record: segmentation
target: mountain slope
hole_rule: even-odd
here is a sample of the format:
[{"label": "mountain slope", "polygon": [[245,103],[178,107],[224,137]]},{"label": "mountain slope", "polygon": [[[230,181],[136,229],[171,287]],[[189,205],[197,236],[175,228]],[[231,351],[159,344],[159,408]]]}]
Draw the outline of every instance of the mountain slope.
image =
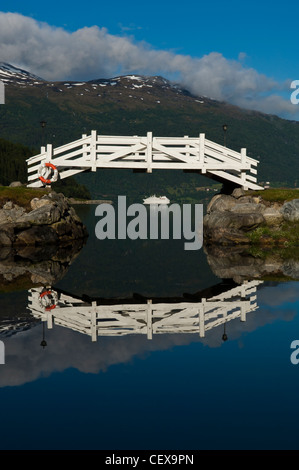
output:
[{"label": "mountain slope", "polygon": [[0,62],[0,79],[6,84],[24,85],[29,84],[36,84],[45,81],[42,79],[34,75],[29,72],[19,68],[13,66],[4,62]]},{"label": "mountain slope", "polygon": [[[222,125],[227,123],[226,143],[228,147],[238,150],[245,146],[249,155],[260,160],[258,171],[259,181],[271,181],[271,183],[295,185],[299,168],[299,122],[283,120],[278,117],[240,108],[205,97],[192,95],[187,91],[161,77],[126,76],[109,79],[97,79],[86,82],[48,82],[7,64],[0,64],[0,79],[5,80],[6,104],[0,107],[0,137],[37,148],[43,143],[51,143],[55,146],[80,138],[81,134],[96,129],[100,134],[117,135],[145,135],[148,130],[159,136],[196,136],[203,131],[209,139],[223,144],[224,140]],[[44,129],[40,126],[40,121],[47,121]]]}]

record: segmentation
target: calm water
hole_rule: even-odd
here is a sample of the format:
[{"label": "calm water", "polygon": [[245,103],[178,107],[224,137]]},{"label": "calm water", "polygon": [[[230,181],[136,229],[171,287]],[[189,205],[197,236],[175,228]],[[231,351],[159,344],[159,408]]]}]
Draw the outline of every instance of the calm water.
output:
[{"label": "calm water", "polygon": [[[223,278],[221,272],[203,251],[183,251],[183,241],[99,241],[93,235],[95,223],[94,206],[82,206],[77,209],[88,228],[90,235],[87,243],[68,267],[67,256],[50,262],[35,260],[30,265],[15,257],[14,276],[8,262],[1,261],[1,273],[5,280],[1,295],[0,338],[5,346],[5,364],[0,365],[0,386],[1,412],[0,449],[171,449],[175,450],[218,449],[299,449],[297,425],[298,419],[299,366],[291,362],[291,342],[299,338],[298,294],[299,286],[296,280],[260,282]],[[57,293],[57,298],[45,294],[43,303],[39,299],[43,286]],[[97,322],[99,335],[94,338],[96,309],[101,320]],[[234,266],[235,272],[240,275],[243,269]],[[201,298],[209,299],[207,306]],[[42,279],[43,271],[49,277]]]}]

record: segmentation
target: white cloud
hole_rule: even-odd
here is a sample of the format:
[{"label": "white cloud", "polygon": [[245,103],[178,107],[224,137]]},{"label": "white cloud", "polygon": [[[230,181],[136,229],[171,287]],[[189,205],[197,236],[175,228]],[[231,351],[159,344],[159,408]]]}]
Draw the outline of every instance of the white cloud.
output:
[{"label": "white cloud", "polygon": [[241,61],[245,60],[247,58],[247,54],[244,52],[240,52],[238,56],[238,60]]},{"label": "white cloud", "polygon": [[83,28],[73,32],[51,26],[20,14],[0,12],[0,60],[26,69],[48,80],[86,80],[111,77],[116,75],[134,73],[148,75],[162,75],[170,79],[174,78],[193,93],[225,101],[247,108],[278,114],[294,114],[298,111],[296,106],[292,105],[289,99],[280,96],[281,89],[287,91],[288,83],[279,83],[251,68],[247,68],[241,63],[246,56],[242,51],[238,61],[228,60],[221,53],[213,52],[200,58],[177,54],[167,51],[153,49],[147,44],[142,42],[136,43],[131,37],[111,35],[106,29],[95,26]]}]

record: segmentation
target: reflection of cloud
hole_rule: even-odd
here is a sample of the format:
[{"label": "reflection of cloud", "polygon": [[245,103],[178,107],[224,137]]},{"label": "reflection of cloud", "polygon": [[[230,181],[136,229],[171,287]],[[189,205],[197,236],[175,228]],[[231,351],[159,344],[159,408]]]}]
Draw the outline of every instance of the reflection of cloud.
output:
[{"label": "reflection of cloud", "polygon": [[[54,372],[61,372],[69,368],[74,368],[82,372],[95,374],[106,371],[111,365],[128,363],[135,357],[145,357],[153,351],[159,351],[168,350],[177,346],[182,346],[197,342],[212,348],[221,348],[222,342],[223,325],[206,332],[206,336],[202,338],[195,334],[154,335],[152,340],[148,340],[146,336],[130,335],[122,337],[111,337],[99,336],[97,342],[92,342],[90,337],[65,328],[56,326],[51,330],[46,329],[46,337],[47,345],[44,350],[40,345],[42,338],[42,325],[40,324],[31,329],[4,339],[6,354],[6,364],[1,366],[0,387],[15,386],[34,381],[43,376],[48,376]],[[236,341],[242,343],[242,334],[252,332],[265,325],[278,321],[292,321],[297,314],[296,309],[289,306],[289,301],[297,298],[295,291],[298,284],[294,283],[287,283],[272,287],[262,288],[258,293],[258,304],[263,307],[247,315],[246,322],[242,322],[238,319],[228,322],[226,326],[226,332],[230,341]],[[280,308],[271,308],[274,296]]]},{"label": "reflection of cloud", "polygon": [[[279,94],[283,90],[290,94],[290,82],[279,83],[251,68],[246,68],[242,62],[246,56],[241,52],[238,61],[226,59],[222,54],[215,52],[196,58],[162,50],[156,50],[143,42],[137,43],[131,37],[110,35],[106,29],[95,26],[83,28],[71,33],[62,28],[55,28],[45,23],[41,23],[29,17],[14,13],[0,13],[0,28],[1,60],[23,67],[49,80],[85,80],[115,76],[121,74],[137,73],[155,75],[160,74],[180,82],[194,94],[207,96],[219,100],[227,101],[240,106],[270,113],[285,113],[296,114],[297,108],[287,99],[283,99]],[[122,26],[127,30],[135,26]]]},{"label": "reflection of cloud", "polygon": [[47,345],[44,350],[40,345],[42,338],[42,326],[40,324],[30,330],[4,340],[6,351],[6,365],[1,368],[0,387],[9,386],[14,386],[33,381],[43,376],[48,376],[54,372],[60,372],[70,368],[75,368],[84,373],[92,373],[105,372],[109,366],[130,362],[134,356],[142,356],[151,351],[169,349],[177,345],[187,344],[199,338],[195,335],[178,335],[158,337],[149,342],[145,336],[133,336],[117,338],[100,337],[96,343],[92,343],[89,337],[61,327],[56,327],[52,330],[46,330],[45,337]]},{"label": "reflection of cloud", "polygon": [[295,281],[296,282],[287,282],[272,286],[268,286],[264,285],[262,289],[259,291],[258,300],[260,306],[265,306],[272,307],[279,306],[285,303],[293,303],[298,302],[298,295],[299,283]]}]

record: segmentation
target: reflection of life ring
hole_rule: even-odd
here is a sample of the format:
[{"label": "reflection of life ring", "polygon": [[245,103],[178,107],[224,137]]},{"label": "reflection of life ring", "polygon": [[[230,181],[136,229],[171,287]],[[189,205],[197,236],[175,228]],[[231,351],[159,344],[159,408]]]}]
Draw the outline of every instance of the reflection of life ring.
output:
[{"label": "reflection of life ring", "polygon": [[[38,170],[38,175],[40,180],[45,184],[51,184],[52,182],[56,182],[58,178],[58,171],[56,167],[52,164],[48,162],[41,164]],[[51,173],[53,169],[53,174],[51,178],[49,178],[49,177]]]},{"label": "reflection of life ring", "polygon": [[42,291],[39,297],[39,301],[40,301],[42,307],[44,307],[46,311],[52,310],[52,309],[56,308],[56,306],[58,302],[58,297],[56,292],[54,291],[49,290],[45,290],[43,291]]}]

